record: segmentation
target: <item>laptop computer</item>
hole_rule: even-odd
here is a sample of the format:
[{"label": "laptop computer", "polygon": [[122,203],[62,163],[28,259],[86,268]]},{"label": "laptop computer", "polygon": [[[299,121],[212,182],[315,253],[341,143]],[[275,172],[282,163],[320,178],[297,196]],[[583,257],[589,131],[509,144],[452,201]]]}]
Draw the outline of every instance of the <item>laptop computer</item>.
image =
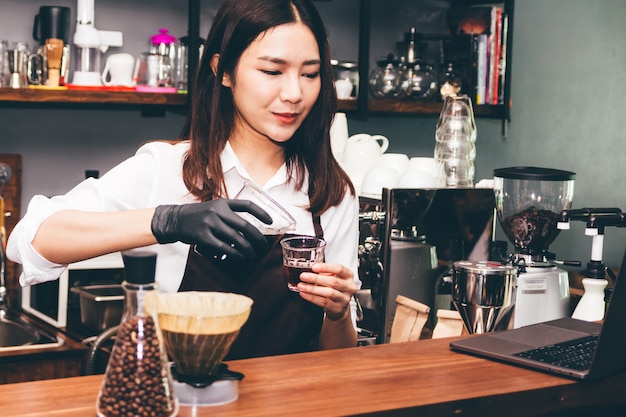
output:
[{"label": "laptop computer", "polygon": [[[475,355],[508,363],[577,379],[596,379],[626,371],[626,333],[623,322],[626,315],[626,251],[625,251],[604,323],[590,322],[569,318],[564,318],[513,329],[475,335],[451,342],[450,346],[452,350]],[[586,358],[581,352],[585,347],[590,348]],[[553,360],[548,352],[558,350]],[[570,349],[576,351],[571,357]]]}]

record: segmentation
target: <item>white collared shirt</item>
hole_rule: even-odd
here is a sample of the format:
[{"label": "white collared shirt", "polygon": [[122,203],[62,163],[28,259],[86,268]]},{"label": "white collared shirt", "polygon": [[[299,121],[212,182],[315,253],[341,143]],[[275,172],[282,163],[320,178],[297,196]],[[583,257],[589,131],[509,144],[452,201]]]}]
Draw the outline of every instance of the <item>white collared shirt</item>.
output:
[{"label": "white collared shirt", "polygon": [[[24,216],[18,223],[9,237],[7,252],[9,259],[22,264],[21,285],[25,286],[57,279],[68,266],[50,262],[37,253],[31,243],[41,223],[55,212],[66,209],[102,212],[129,210],[158,206],[164,204],[181,204],[197,202],[197,198],[189,193],[182,180],[183,157],[189,148],[188,140],[174,144],[163,142],[152,142],[140,147],[134,156],[124,161],[98,179],[90,178],[83,181],[66,194],[49,198],[39,195],[33,197]],[[321,222],[327,244],[326,251],[326,262],[343,264],[353,271],[356,285],[360,287],[358,276],[358,199],[348,194],[340,204],[327,210],[321,217]],[[309,202],[306,182],[302,189],[296,189],[292,182],[287,182],[286,167],[284,163],[273,177],[260,186],[288,211],[297,221],[295,233],[313,235],[314,231],[311,214],[307,209]],[[179,242],[170,244],[154,245],[149,248],[157,253],[156,281],[161,292],[176,292],[182,279],[190,245]],[[235,196],[243,185],[244,180],[252,180],[228,143],[221,156],[225,177],[225,181],[229,196]],[[59,244],[63,243],[63,237],[59,235]]]}]

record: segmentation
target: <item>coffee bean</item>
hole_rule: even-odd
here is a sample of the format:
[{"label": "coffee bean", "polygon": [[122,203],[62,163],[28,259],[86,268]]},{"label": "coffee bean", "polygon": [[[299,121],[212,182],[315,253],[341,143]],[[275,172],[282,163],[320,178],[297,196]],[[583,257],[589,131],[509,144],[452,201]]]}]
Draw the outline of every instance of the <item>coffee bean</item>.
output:
[{"label": "coffee bean", "polygon": [[99,414],[105,416],[145,416],[164,417],[171,416],[175,410],[175,401],[171,387],[167,386],[168,382],[163,376],[164,368],[161,360],[162,354],[154,319],[150,316],[144,317],[133,317],[120,325],[99,396],[98,403]]},{"label": "coffee bean", "polygon": [[532,252],[540,252],[546,250],[559,233],[559,231],[556,226],[559,215],[549,210],[539,210],[533,206],[523,211],[505,218],[502,224],[504,232],[517,248],[521,249],[523,253]]}]

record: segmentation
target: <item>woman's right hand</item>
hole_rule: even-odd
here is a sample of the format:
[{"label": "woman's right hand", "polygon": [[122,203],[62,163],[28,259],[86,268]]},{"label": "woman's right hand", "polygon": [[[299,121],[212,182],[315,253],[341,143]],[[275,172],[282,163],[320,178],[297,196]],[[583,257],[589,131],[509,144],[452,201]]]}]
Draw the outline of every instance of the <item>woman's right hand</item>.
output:
[{"label": "woman's right hand", "polygon": [[248,212],[264,223],[271,224],[273,220],[267,212],[251,201],[242,200],[217,199],[198,203],[178,205],[162,205],[156,207],[151,223],[152,232],[160,244],[179,241],[196,246],[196,250],[204,256],[225,256],[241,259],[253,259],[257,254],[267,252],[268,244],[262,233],[250,223],[235,212]]}]

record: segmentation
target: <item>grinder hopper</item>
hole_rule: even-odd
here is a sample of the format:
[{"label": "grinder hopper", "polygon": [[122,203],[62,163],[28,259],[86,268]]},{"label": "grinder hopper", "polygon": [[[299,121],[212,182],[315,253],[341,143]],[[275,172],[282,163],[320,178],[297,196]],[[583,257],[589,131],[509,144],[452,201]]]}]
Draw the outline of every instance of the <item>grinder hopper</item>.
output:
[{"label": "grinder hopper", "polygon": [[542,262],[553,256],[547,252],[548,247],[558,235],[557,221],[562,210],[570,208],[573,200],[575,174],[571,172],[548,168],[530,167],[511,167],[494,170],[494,190],[496,197],[496,208],[499,220],[504,232],[508,238],[515,246],[518,254],[528,256],[528,261],[535,261]]}]

